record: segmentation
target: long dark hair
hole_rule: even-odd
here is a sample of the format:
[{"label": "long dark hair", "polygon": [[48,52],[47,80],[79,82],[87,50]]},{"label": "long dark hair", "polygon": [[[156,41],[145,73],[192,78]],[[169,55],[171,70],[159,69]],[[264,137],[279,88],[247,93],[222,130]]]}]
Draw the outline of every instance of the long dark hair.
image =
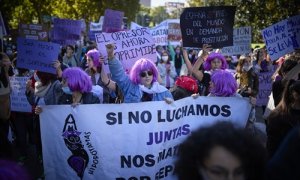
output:
[{"label": "long dark hair", "polygon": [[289,115],[290,113],[291,108],[292,104],[295,100],[292,93],[295,92],[299,94],[300,96],[300,80],[296,80],[292,79],[290,80],[289,80],[284,90],[282,98],[280,102],[276,108],[277,109],[278,109],[281,114],[285,114]]},{"label": "long dark hair", "polygon": [[267,156],[265,148],[250,134],[243,129],[235,126],[230,122],[220,121],[211,126],[203,127],[195,131],[179,146],[178,151],[178,158],[175,164],[175,173],[179,180],[203,180],[202,174],[199,173],[198,168],[204,166],[204,162],[209,156],[211,152],[214,147],[222,147],[231,153],[239,159],[242,165],[245,175],[245,179],[252,180],[260,180],[264,179],[264,171],[265,165],[267,161]]},{"label": "long dark hair", "polygon": [[[6,89],[7,85],[8,86],[9,81],[8,80],[8,76],[7,78],[6,72],[4,66],[2,66],[1,69],[0,77],[0,81]],[[8,58],[8,56],[2,53],[0,53],[0,61],[3,61],[4,58]],[[0,86],[1,88],[1,83]]]}]

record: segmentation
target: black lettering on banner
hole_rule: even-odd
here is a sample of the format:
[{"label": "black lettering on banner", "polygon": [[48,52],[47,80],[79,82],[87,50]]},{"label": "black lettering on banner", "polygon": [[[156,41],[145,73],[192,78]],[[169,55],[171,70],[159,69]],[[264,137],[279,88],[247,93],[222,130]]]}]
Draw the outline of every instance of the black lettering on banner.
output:
[{"label": "black lettering on banner", "polygon": [[[122,124],[122,112],[118,112],[118,114],[111,112],[106,115],[107,121],[105,122],[109,125],[113,125],[117,123],[120,124]],[[116,117],[114,116],[119,115]]]},{"label": "black lettering on banner", "polygon": [[128,156],[122,155],[120,156],[121,168],[130,168],[134,167],[139,168],[143,166],[152,167],[155,165],[155,156],[151,154],[147,154],[145,157],[141,155],[137,155],[131,156],[133,155],[126,155]]},{"label": "black lettering on banner", "polygon": [[180,17],[180,25],[182,34],[183,44],[184,47],[200,47],[204,44],[211,44],[215,48],[219,48],[227,46],[233,46],[233,27],[235,12],[236,7],[232,6],[212,6],[210,7],[197,7],[185,8]]},{"label": "black lettering on banner", "polygon": [[161,162],[161,161],[166,159],[170,157],[176,156],[178,152],[178,149],[179,145],[175,145],[174,147],[171,147],[167,149],[164,149],[158,153],[157,162],[157,163]]},{"label": "black lettering on banner", "polygon": [[152,179],[148,176],[141,176],[139,177],[131,177],[127,178],[121,177],[116,178],[116,180],[150,180]]},{"label": "black lettering on banner", "polygon": [[159,170],[155,175],[155,180],[163,179],[172,174],[172,173],[174,169],[175,168],[171,165],[167,165],[167,166],[160,168]]}]

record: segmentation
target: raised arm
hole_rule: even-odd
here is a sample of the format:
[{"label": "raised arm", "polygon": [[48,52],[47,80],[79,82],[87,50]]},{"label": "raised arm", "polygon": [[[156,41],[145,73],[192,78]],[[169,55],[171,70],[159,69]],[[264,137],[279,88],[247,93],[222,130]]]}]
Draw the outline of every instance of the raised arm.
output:
[{"label": "raised arm", "polygon": [[204,61],[207,57],[208,53],[209,52],[211,48],[210,49],[210,45],[204,44],[202,49],[202,53],[200,55],[197,59],[197,60],[192,68],[192,72],[193,76],[199,80],[200,82],[203,78],[203,72],[200,68]]},{"label": "raised arm", "polygon": [[[109,79],[109,78],[105,70],[106,69],[102,67],[101,70],[101,74],[100,72],[102,82],[104,83],[104,87],[105,86],[111,90],[115,92],[116,90],[116,84],[113,80]],[[104,64],[104,57],[102,56],[100,56],[100,60],[99,60],[101,64]]]}]

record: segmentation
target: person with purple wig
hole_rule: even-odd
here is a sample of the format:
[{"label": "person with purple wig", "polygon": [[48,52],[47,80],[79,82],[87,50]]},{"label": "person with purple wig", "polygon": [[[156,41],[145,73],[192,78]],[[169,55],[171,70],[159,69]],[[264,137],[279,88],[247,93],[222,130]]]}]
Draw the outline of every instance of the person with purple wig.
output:
[{"label": "person with purple wig", "polygon": [[223,69],[223,70],[228,68],[227,62],[225,58],[222,54],[214,52],[213,52],[209,54],[207,58],[204,62],[203,66],[205,71],[211,71],[211,72],[218,69]]},{"label": "person with purple wig", "polygon": [[70,104],[74,105],[81,104],[96,104],[100,103],[100,101],[96,94],[92,93],[92,83],[91,79],[86,72],[81,69],[81,68],[76,67],[72,67],[64,70],[62,76],[62,89],[64,93],[63,94],[60,98],[58,103],[61,104]]},{"label": "person with purple wig", "polygon": [[215,70],[211,75],[210,89],[210,93],[208,96],[227,97],[243,97],[237,93],[237,87],[238,89],[237,83],[234,77],[229,71],[223,70],[219,69],[221,70]]},{"label": "person with purple wig", "polygon": [[86,71],[91,77],[92,82],[93,86],[97,86],[102,89],[103,89],[103,97],[101,97],[103,103],[109,103],[114,102],[114,93],[116,90],[116,83],[110,79],[108,77],[104,69],[103,67],[102,69],[103,58],[99,51],[97,49],[93,49],[88,51],[86,55],[88,67]]},{"label": "person with purple wig", "polygon": [[124,70],[120,61],[115,58],[114,53],[114,44],[108,44],[106,45],[108,57],[108,62],[111,74],[112,74],[112,78],[117,84],[120,88],[123,93],[124,97],[124,102],[127,103],[143,102],[148,101],[160,101],[164,100],[168,103],[171,103],[173,99],[172,95],[168,89],[158,83],[157,80],[159,75],[155,64],[150,60],[142,58],[135,62],[130,72],[129,76],[127,76]]}]

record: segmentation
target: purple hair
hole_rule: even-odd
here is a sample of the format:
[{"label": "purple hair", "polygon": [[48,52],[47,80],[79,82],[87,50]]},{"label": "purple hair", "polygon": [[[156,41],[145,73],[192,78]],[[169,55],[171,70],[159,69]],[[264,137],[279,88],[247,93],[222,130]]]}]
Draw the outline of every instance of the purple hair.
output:
[{"label": "purple hair", "polygon": [[96,49],[91,49],[93,50],[89,50],[86,55],[88,56],[86,57],[90,57],[93,61],[93,63],[95,67],[99,67],[101,65],[99,61],[100,54],[98,50]]},{"label": "purple hair", "polygon": [[68,86],[69,87],[71,91],[78,91],[82,93],[89,92],[92,90],[92,83],[91,79],[86,72],[81,69],[82,68],[74,67],[70,67],[72,68],[68,68],[63,71],[62,78],[67,80]]},{"label": "purple hair", "polygon": [[203,65],[204,69],[208,71],[212,70],[211,69],[211,62],[216,58],[220,60],[221,60],[222,64],[221,69],[223,69],[223,70],[228,68],[228,66],[225,58],[222,54],[213,52],[212,53],[211,52],[205,61]]},{"label": "purple hair", "polygon": [[5,179],[9,180],[18,179],[27,180],[31,179],[31,178],[25,168],[17,164],[16,162],[8,160],[0,160],[0,179]]},{"label": "purple hair", "polygon": [[137,60],[133,66],[130,72],[129,77],[131,81],[135,84],[140,84],[141,80],[140,75],[141,72],[145,71],[149,71],[149,70],[153,72],[153,78],[152,83],[156,81],[157,81],[158,73],[156,66],[151,60],[142,58],[138,60]]},{"label": "purple hair", "polygon": [[211,82],[213,83],[213,87],[210,89],[210,93],[215,96],[222,97],[228,97],[233,96],[236,92],[238,87],[235,79],[232,74],[228,71],[224,70],[217,70],[213,72],[211,76]]}]

